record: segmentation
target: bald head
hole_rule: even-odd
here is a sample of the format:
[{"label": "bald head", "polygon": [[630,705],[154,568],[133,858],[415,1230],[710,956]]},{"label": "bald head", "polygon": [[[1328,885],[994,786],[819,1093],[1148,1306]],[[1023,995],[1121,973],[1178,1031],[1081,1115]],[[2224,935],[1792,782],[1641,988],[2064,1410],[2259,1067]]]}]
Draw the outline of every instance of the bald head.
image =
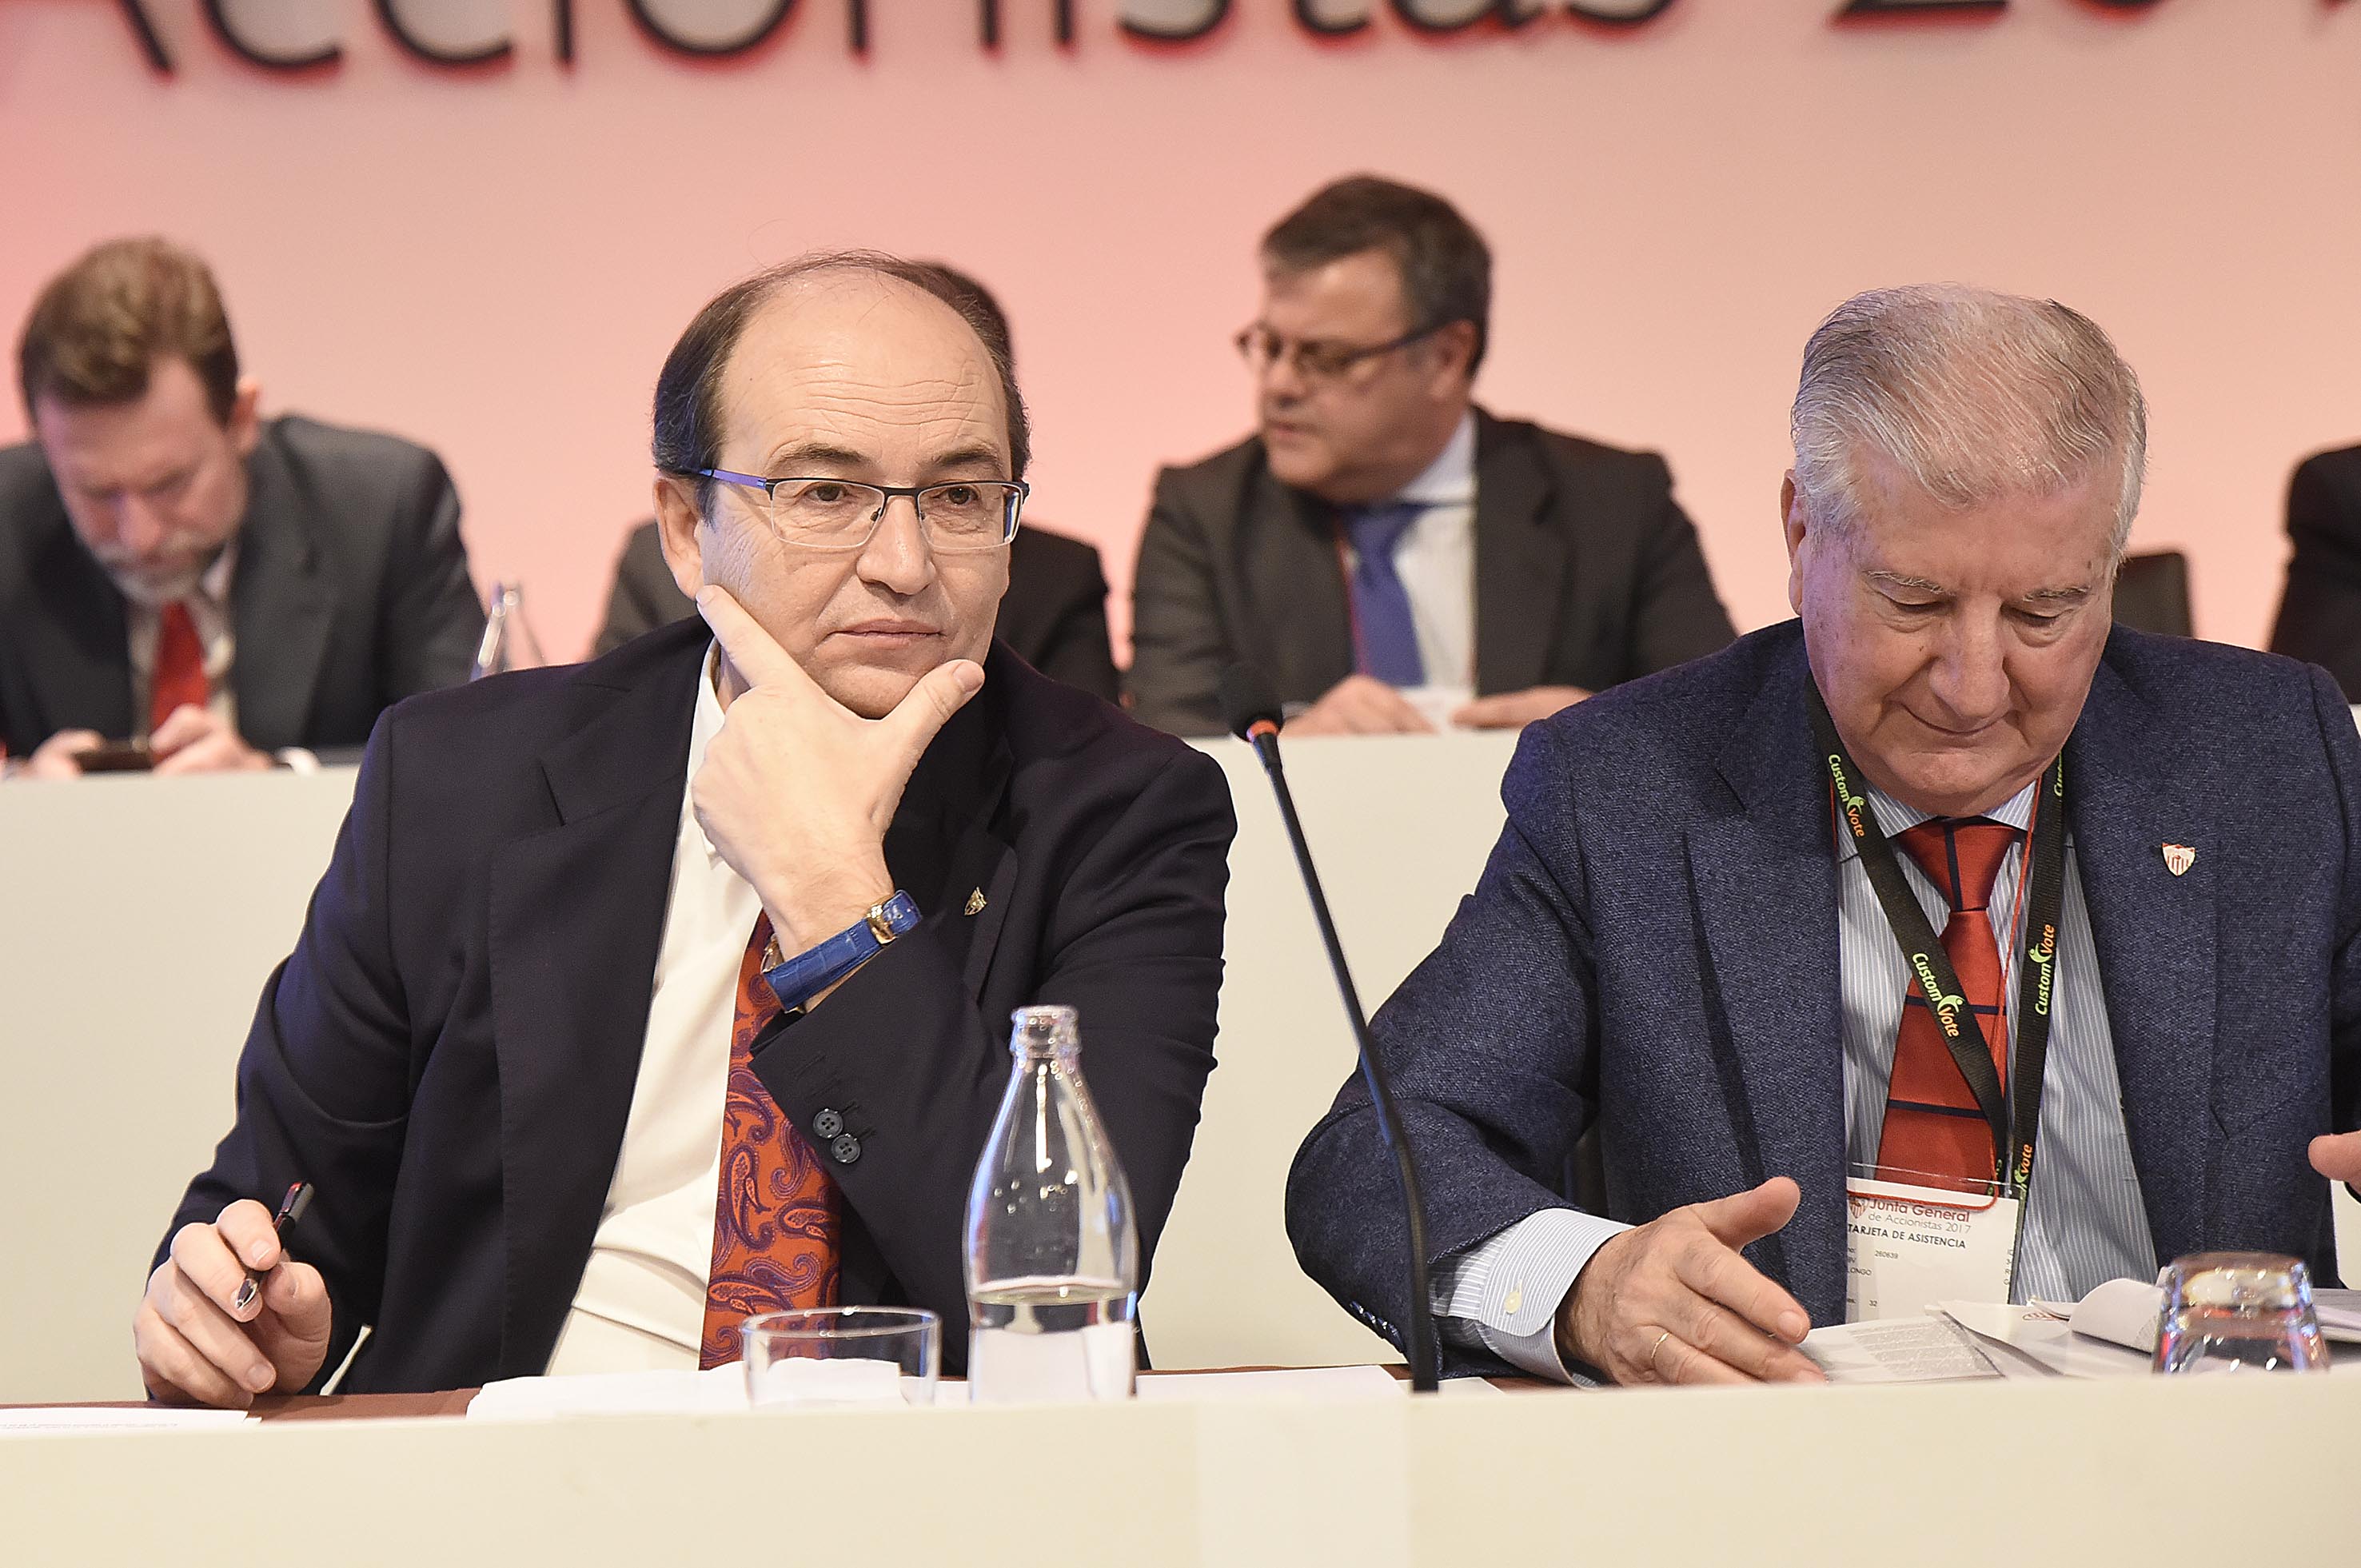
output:
[{"label": "bald head", "polygon": [[[874,718],[891,711],[927,672],[951,659],[984,659],[1007,576],[1005,543],[941,547],[908,499],[886,500],[865,540],[844,545],[817,543],[776,527],[763,480],[840,481],[896,488],[1016,478],[1021,409],[1001,356],[953,299],[929,286],[929,269],[859,259],[797,265],[734,290],[702,313],[668,361],[658,393],[656,506],[665,555],[684,593],[711,584],[727,589],[825,691],[851,710]],[[716,483],[697,469],[747,477]]]},{"label": "bald head", "polygon": [[867,251],[819,253],[770,268],[731,285],[702,308],[669,353],[656,386],[653,423],[653,454],[657,469],[682,475],[718,466],[713,455],[719,441],[721,381],[748,322],[772,299],[785,294],[790,302],[814,298],[808,290],[825,281],[859,278],[902,284],[947,308],[976,335],[995,373],[1004,411],[1011,478],[1023,478],[1030,458],[1029,421],[1014,374],[1005,320],[978,303],[971,284],[945,268]]}]

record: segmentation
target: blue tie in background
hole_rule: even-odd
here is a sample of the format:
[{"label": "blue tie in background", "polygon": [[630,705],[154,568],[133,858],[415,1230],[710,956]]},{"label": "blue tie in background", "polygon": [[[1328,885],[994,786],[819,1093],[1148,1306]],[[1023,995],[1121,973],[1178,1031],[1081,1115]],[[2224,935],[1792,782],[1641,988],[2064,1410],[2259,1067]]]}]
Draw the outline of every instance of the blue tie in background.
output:
[{"label": "blue tie in background", "polygon": [[1356,667],[1361,673],[1400,688],[1423,685],[1425,675],[1409,597],[1396,568],[1394,552],[1402,536],[1425,510],[1422,503],[1396,501],[1342,509],[1344,525],[1356,557],[1349,584],[1356,632]]}]

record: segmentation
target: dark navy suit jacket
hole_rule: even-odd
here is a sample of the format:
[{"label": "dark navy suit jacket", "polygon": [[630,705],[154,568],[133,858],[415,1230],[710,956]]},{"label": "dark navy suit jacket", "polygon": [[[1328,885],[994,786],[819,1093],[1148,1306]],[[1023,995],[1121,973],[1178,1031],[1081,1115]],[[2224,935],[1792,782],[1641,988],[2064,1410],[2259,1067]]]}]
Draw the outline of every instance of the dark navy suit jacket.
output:
[{"label": "dark navy suit jacket", "polygon": [[[1842,1321],[1846,1259],[1837,878],[1826,783],[1806,723],[1807,667],[1798,622],[1750,635],[1721,653],[1604,694],[1527,730],[1503,784],[1509,820],[1473,895],[1374,1022],[1423,1179],[1434,1259],[1473,1245],[1542,1208],[1566,1204],[1572,1146],[1595,1123],[1601,1137],[1609,1213],[1636,1223],[1786,1174],[1803,1189],[1796,1216],[1747,1255],[1821,1322]],[[2324,1282],[2335,1279],[2329,1190],[2306,1159],[2312,1136],[2361,1124],[2361,734],[2325,674],[2273,655],[2115,629],[2067,751],[2070,818],[2122,1081],[2130,1143],[2159,1260],[2213,1246],[2303,1255]],[[1356,1314],[1400,1343],[1406,1299],[1402,1212],[1357,1080],[1302,1145],[1288,1185],[1289,1229],[1304,1268]],[[2198,850],[2185,876],[2170,875],[2160,850],[2169,841]]]},{"label": "dark navy suit jacket", "polygon": [[[693,620],[663,628],[588,665],[502,675],[400,704],[377,726],[338,843],[294,951],[268,981],[237,1072],[237,1121],[181,1203],[174,1227],[309,1179],[317,1194],[289,1249],[322,1270],[335,1310],[331,1371],[365,1322],[376,1330],[344,1384],[350,1392],[447,1389],[544,1370],[588,1257],[625,1130],[653,993],[707,630]],[[912,775],[884,844],[889,869],[926,917],[806,1017],[775,1025],[753,1044],[753,1068],[777,1105],[802,1129],[834,1110],[859,1150],[829,1165],[844,1200],[840,1300],[926,1306],[942,1314],[946,1365],[965,1365],[961,1233],[968,1184],[1008,1077],[1008,1014],[1026,1003],[1065,1003],[1081,1012],[1085,1074],[1131,1183],[1144,1274],[1186,1160],[1212,1057],[1232,814],[1222,773],[1211,759],[1033,671],[995,642],[983,687],[940,731]]]}]

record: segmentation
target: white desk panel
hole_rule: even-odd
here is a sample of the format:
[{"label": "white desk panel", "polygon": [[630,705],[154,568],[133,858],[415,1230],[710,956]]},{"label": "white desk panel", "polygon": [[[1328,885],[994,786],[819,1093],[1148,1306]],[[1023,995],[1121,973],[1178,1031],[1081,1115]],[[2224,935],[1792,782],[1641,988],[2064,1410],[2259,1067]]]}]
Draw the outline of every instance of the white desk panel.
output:
[{"label": "white desk panel", "polygon": [[2361,1382],[2261,1376],[1850,1388],[1519,1392],[1499,1397],[604,1419],[509,1425],[438,1420],[300,1422],[212,1432],[0,1439],[0,1508],[12,1566],[151,1562],[247,1566],[263,1556],[388,1564],[648,1564],[737,1561],[756,1542],[780,1556],[885,1563],[1011,1565],[1104,1561],[1144,1568],[1241,1568],[1254,1564],[1812,1564],[1818,1568],[2092,1568],[2098,1564],[2351,1563],[2360,1531],[2350,1473]]}]

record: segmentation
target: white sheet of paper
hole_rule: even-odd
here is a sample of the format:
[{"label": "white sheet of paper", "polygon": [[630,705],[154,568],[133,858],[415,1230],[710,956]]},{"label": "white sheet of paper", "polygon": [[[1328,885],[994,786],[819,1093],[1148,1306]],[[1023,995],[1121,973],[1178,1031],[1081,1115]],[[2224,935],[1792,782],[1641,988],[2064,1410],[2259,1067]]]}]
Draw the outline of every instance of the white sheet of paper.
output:
[{"label": "white sheet of paper", "polygon": [[759,1389],[749,1388],[748,1402],[757,1409],[770,1409],[785,1408],[833,1409],[878,1406],[900,1407],[931,1398],[922,1380],[909,1377],[907,1390],[899,1363],[877,1358],[849,1356],[788,1356],[774,1360],[759,1377]]},{"label": "white sheet of paper", "polygon": [[1509,1397],[1509,1392],[1483,1377],[1444,1378],[1439,1385],[1438,1397],[1445,1398],[1504,1398]]},{"label": "white sheet of paper", "polygon": [[[1403,1397],[1409,1387],[1380,1365],[1368,1365],[1334,1367],[1227,1372],[1145,1374],[1136,1379],[1136,1397],[1144,1403],[1327,1402]],[[961,1405],[968,1403],[966,1384],[945,1381],[938,1389],[938,1404]]]},{"label": "white sheet of paper", "polygon": [[2324,1336],[2338,1343],[2361,1344],[2361,1288],[2334,1288],[2314,1290],[2315,1311]]},{"label": "white sheet of paper", "polygon": [[1448,732],[1452,730],[1451,716],[1474,699],[1473,688],[1466,685],[1428,685],[1416,687],[1397,688],[1400,694],[1437,732]]},{"label": "white sheet of paper", "polygon": [[255,1424],[257,1419],[244,1411],[151,1407],[99,1408],[59,1407],[0,1409],[0,1436],[33,1436],[74,1432],[84,1433],[225,1429]]},{"label": "white sheet of paper", "polygon": [[2080,1335],[2103,1341],[2152,1357],[2156,1351],[2163,1298],[2162,1288],[2153,1284],[2128,1277],[2102,1282],[2066,1313],[2068,1323]]},{"label": "white sheet of paper", "polygon": [[1409,1386],[1382,1366],[1367,1365],[1221,1373],[1181,1373],[1144,1376],[1137,1380],[1137,1398],[1146,1402],[1173,1403],[1283,1400],[1295,1403],[1403,1397]]},{"label": "white sheet of paper", "polygon": [[[2036,1302],[2038,1306],[2070,1322],[2077,1332],[2154,1354],[2164,1296],[2160,1286],[2130,1277],[2103,1282],[2078,1303]],[[2314,1291],[2315,1312],[2324,1339],[2336,1345],[2361,1346],[2361,1290],[2327,1289]]]},{"label": "white sheet of paper", "polygon": [[1950,1300],[1940,1303],[1941,1312],[1982,1341],[2003,1347],[2048,1375],[2083,1378],[2145,1376],[2151,1374],[2151,1356],[2074,1332],[2068,1322],[2039,1305],[2015,1305],[1981,1301]]},{"label": "white sheet of paper", "polygon": [[[742,1412],[749,1409],[742,1366],[732,1364],[707,1371],[652,1372],[508,1379],[487,1385],[468,1407],[469,1420],[523,1420],[612,1414],[708,1414]],[[1170,1403],[1275,1400],[1301,1402],[1401,1397],[1408,1387],[1379,1365],[1224,1373],[1188,1373],[1144,1376],[1137,1380],[1138,1398],[1147,1402]],[[966,1385],[947,1380],[937,1387],[938,1406],[966,1405]]]},{"label": "white sheet of paper", "polygon": [[1948,1382],[1995,1377],[2002,1375],[1982,1353],[1971,1336],[1942,1317],[1926,1316],[1824,1326],[1808,1333],[1799,1348],[1825,1372],[1832,1383],[1848,1384]]},{"label": "white sheet of paper", "polygon": [[1848,1232],[1847,1322],[1922,1318],[1938,1302],[1948,1299],[2008,1300],[2021,1203],[2004,1197],[1973,1198],[1956,1192],[1855,1177],[1848,1181]]},{"label": "white sheet of paper", "polygon": [[512,1378],[488,1383],[470,1403],[465,1418],[470,1420],[527,1420],[597,1415],[638,1414],[703,1414],[741,1412],[749,1409],[742,1365],[732,1363],[706,1371],[664,1371]]}]

